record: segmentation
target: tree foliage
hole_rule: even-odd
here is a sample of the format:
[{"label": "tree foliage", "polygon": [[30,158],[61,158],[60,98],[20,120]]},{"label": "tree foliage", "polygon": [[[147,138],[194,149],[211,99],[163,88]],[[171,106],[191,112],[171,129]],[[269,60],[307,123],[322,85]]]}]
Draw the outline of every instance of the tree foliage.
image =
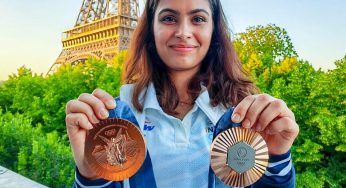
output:
[{"label": "tree foliage", "polygon": [[38,125],[33,128],[31,119],[22,114],[17,114],[13,115],[9,111],[4,114],[0,110],[0,123],[1,127],[0,132],[0,164],[34,180],[49,186],[52,187],[70,187],[74,179],[74,162],[72,158],[70,148],[67,144],[63,142],[56,131],[46,133],[42,131],[42,126]]},{"label": "tree foliage", "polygon": [[263,72],[265,68],[270,68],[274,63],[278,63],[282,61],[286,58],[298,56],[296,52],[289,36],[288,35],[286,30],[277,26],[273,24],[270,24],[266,26],[260,26],[262,25],[247,28],[245,32],[237,34],[235,38],[234,44],[237,50],[239,58],[243,62],[246,69],[252,68],[251,72],[255,70],[258,71]]},{"label": "tree foliage", "polygon": [[65,106],[68,100],[77,98],[81,93],[86,92],[90,93],[97,88],[103,89],[115,96],[119,95],[121,67],[120,62],[110,65],[105,62],[93,59],[90,59],[83,64],[79,64],[74,66],[68,65],[63,65],[53,74],[46,77],[39,75],[33,74],[31,70],[25,67],[18,68],[18,74],[13,74],[0,87],[0,164],[20,173],[36,181],[52,187],[70,187],[74,179],[74,164],[66,134],[65,121]]},{"label": "tree foliage", "polygon": [[300,127],[300,133],[293,146],[293,158],[297,173],[297,187],[346,187],[346,149],[345,145],[346,125],[346,56],[335,62],[337,68],[326,72],[319,70],[315,70],[308,62],[298,59],[298,56],[294,49],[290,39],[285,30],[274,25],[249,27],[246,32],[238,34],[235,40],[235,45],[241,61],[245,70],[249,72],[262,92],[270,94],[285,101],[289,107],[295,114],[296,120]]},{"label": "tree foliage", "polygon": [[32,119],[34,124],[41,123],[45,132],[49,132],[55,130],[64,134],[65,126],[64,128],[65,105],[69,100],[78,98],[79,94],[86,92],[90,93],[97,88],[102,88],[116,97],[119,93],[120,79],[121,75],[120,66],[117,68],[102,61],[90,59],[83,64],[78,64],[74,66],[67,64],[62,65],[55,73],[45,78],[41,75],[34,75],[30,69],[24,67],[18,68],[18,73],[11,76],[9,78],[0,89],[0,108],[5,111],[9,111],[13,113],[19,113],[24,114]]}]

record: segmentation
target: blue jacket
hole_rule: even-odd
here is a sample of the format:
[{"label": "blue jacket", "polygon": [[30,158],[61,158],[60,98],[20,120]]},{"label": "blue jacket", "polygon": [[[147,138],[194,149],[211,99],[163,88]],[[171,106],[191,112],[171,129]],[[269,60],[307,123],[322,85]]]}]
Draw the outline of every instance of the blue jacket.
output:
[{"label": "blue jacket", "polygon": [[[78,173],[78,169],[76,169],[76,180],[74,184],[75,187],[126,187],[137,188],[174,187],[200,187],[217,188],[228,187],[221,182],[215,175],[209,166],[209,161],[205,161],[201,160],[202,165],[206,172],[201,171],[202,175],[184,179],[183,180],[177,179],[177,181],[170,184],[163,181],[164,174],[168,174],[169,179],[175,179],[169,174],[169,170],[157,167],[157,161],[167,161],[167,158],[158,158],[153,148],[159,147],[160,141],[155,141],[153,147],[150,147],[151,143],[150,140],[156,139],[157,135],[150,136],[154,132],[150,130],[155,128],[155,131],[159,131],[159,125],[151,124],[149,126],[148,122],[155,122],[155,117],[159,117],[162,124],[164,119],[168,117],[159,115],[165,112],[161,111],[156,99],[156,95],[152,85],[149,86],[146,95],[142,95],[142,99],[145,107],[151,107],[146,110],[151,114],[155,114],[153,118],[143,117],[143,113],[137,112],[131,104],[131,85],[122,87],[120,98],[116,98],[116,108],[110,111],[110,118],[114,117],[127,119],[138,126],[142,130],[148,145],[147,155],[143,165],[135,175],[127,180],[120,182],[114,182],[101,179],[90,181],[84,178]],[[269,163],[267,170],[260,180],[253,184],[251,187],[294,187],[295,181],[295,172],[292,164],[290,151],[286,154],[275,156],[270,156]],[[221,132],[229,128],[240,125],[230,121],[233,109],[228,109],[212,108],[208,106],[209,100],[208,93],[204,90],[196,101],[196,105],[193,109],[191,115],[192,120],[197,122],[202,113],[206,117],[210,116],[209,120],[211,126],[207,125],[208,134],[212,139]],[[175,140],[182,140],[179,146],[189,148],[193,144],[188,142],[184,146],[184,136],[179,136],[180,133],[175,132]],[[176,169],[185,167],[188,164],[181,164],[181,167],[177,163],[175,167]],[[186,128],[182,130],[193,132],[194,131]],[[169,124],[166,124],[165,129],[169,129]],[[177,121],[173,118],[171,118],[172,123]],[[196,164],[198,164],[199,159],[197,158],[193,162],[197,161]],[[202,120],[202,122],[206,122],[208,118]],[[151,154],[155,154],[153,161]],[[170,138],[164,138],[166,139],[168,143]],[[194,173],[197,169],[192,169]],[[190,184],[184,181],[192,182]],[[186,150],[178,150],[181,152]],[[188,171],[188,175],[192,173]],[[208,156],[208,153],[203,154]],[[172,169],[173,173],[175,169],[167,168]],[[190,124],[193,122],[187,122]],[[178,125],[172,125],[176,127]]]}]

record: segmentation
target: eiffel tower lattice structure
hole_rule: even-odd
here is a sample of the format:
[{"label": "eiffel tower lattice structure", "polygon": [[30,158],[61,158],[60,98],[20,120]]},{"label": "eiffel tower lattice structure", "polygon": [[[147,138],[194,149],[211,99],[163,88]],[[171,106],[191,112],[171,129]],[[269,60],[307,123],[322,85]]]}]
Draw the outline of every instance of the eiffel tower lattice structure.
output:
[{"label": "eiffel tower lattice structure", "polygon": [[51,67],[48,73],[49,74],[55,71],[61,64],[71,64],[73,65],[84,62],[88,58],[92,57],[110,62],[114,56],[124,49],[127,49],[132,32],[137,25],[139,14],[139,5],[138,0],[84,0],[75,25],[73,28],[63,32],[63,36],[62,41],[63,49],[59,56]]}]

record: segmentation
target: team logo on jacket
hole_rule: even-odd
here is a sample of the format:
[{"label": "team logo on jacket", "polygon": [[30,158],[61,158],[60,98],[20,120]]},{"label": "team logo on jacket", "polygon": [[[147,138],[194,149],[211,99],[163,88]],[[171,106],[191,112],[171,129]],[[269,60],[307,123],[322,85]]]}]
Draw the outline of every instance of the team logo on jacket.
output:
[{"label": "team logo on jacket", "polygon": [[213,139],[213,136],[215,131],[215,127],[211,121],[209,119],[207,128],[205,128],[205,131],[207,135],[208,139],[209,142],[211,143]]},{"label": "team logo on jacket", "polygon": [[146,131],[152,131],[155,127],[151,122],[151,121],[146,120],[144,123],[144,125],[143,130]]}]

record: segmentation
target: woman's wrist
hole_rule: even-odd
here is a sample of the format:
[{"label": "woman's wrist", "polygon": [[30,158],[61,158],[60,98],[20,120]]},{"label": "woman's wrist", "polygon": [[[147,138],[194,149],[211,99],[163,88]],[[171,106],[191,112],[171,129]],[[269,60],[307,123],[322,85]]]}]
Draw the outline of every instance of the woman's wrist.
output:
[{"label": "woman's wrist", "polygon": [[86,164],[84,165],[77,165],[77,169],[75,170],[78,170],[79,174],[83,177],[89,180],[95,180],[99,178],[92,170],[91,172],[91,170]]}]

